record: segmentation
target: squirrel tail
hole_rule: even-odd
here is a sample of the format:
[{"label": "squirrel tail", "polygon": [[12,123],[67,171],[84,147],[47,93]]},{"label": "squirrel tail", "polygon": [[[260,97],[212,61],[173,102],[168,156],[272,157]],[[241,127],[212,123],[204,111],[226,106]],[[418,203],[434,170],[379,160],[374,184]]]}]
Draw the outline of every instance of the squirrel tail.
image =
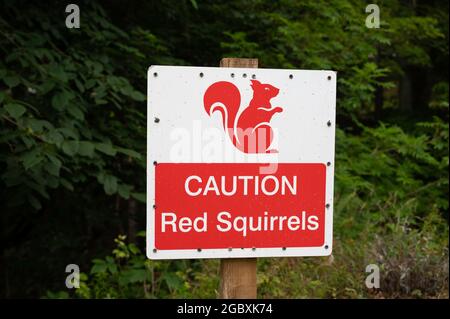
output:
[{"label": "squirrel tail", "polygon": [[204,95],[204,105],[206,112],[210,115],[217,110],[221,112],[224,128],[232,137],[234,134],[234,127],[237,114],[240,106],[241,100],[239,89],[232,83],[225,81],[220,81],[209,86]]}]

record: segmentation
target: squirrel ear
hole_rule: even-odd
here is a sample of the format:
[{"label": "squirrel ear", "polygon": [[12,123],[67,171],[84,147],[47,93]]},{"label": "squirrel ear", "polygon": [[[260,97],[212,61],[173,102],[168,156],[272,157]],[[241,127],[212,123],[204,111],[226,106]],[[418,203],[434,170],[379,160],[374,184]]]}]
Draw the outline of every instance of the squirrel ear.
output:
[{"label": "squirrel ear", "polygon": [[251,80],[252,86],[256,86],[262,84],[257,80]]}]

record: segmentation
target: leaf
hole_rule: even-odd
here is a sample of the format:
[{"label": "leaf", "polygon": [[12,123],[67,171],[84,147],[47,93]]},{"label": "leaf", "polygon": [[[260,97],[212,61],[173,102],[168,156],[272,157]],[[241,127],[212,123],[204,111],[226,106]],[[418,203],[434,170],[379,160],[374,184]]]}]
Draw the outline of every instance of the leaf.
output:
[{"label": "leaf", "polygon": [[114,263],[114,258],[113,258],[110,256],[106,256],[105,259],[106,262],[109,263]]},{"label": "leaf", "polygon": [[79,120],[84,120],[84,114],[81,110],[81,109],[75,106],[72,106],[68,108],[68,113],[72,115],[75,118]]},{"label": "leaf", "polygon": [[46,170],[51,174],[55,176],[59,176],[61,166],[56,165],[55,163],[49,162],[45,167]]},{"label": "leaf", "polygon": [[51,188],[55,189],[56,188],[59,186],[59,175],[47,175],[46,178],[46,182],[48,187]]},{"label": "leaf", "polygon": [[129,156],[133,158],[140,159],[141,159],[141,154],[133,150],[129,149],[128,149],[118,147],[116,148],[119,153],[122,153]]},{"label": "leaf", "polygon": [[143,231],[139,231],[136,235],[136,237],[141,237],[145,238],[146,236],[146,231],[142,230]]},{"label": "leaf", "polygon": [[59,132],[55,130],[51,130],[45,135],[44,136],[45,141],[48,143],[58,145],[56,146],[60,147],[64,140],[64,137]]},{"label": "leaf", "polygon": [[28,118],[26,122],[26,126],[27,125],[35,132],[43,132],[45,127],[48,130],[53,130],[54,128],[52,124],[47,121],[33,118]]},{"label": "leaf", "polygon": [[67,106],[69,101],[73,96],[73,94],[68,92],[69,91],[63,91],[56,93],[52,98],[51,104],[53,108],[54,108],[59,111],[63,111],[66,107]]},{"label": "leaf", "polygon": [[130,196],[130,192],[133,186],[127,185],[122,184],[118,186],[118,192],[121,197],[127,200],[128,200]]},{"label": "leaf", "polygon": [[141,193],[133,192],[135,193],[131,193],[131,196],[135,199],[139,201],[139,202],[146,203],[146,193]]},{"label": "leaf", "polygon": [[134,255],[136,255],[140,253],[140,249],[134,244],[133,245],[132,243],[128,245],[128,248],[130,252]]},{"label": "leaf", "polygon": [[6,95],[4,92],[0,92],[0,103],[2,103]]},{"label": "leaf", "polygon": [[103,260],[95,259],[93,260],[94,264],[92,267],[90,272],[91,274],[102,273],[106,272],[107,268],[107,265]]},{"label": "leaf", "polygon": [[181,286],[183,282],[179,276],[175,274],[170,272],[165,272],[161,277],[162,280],[164,280],[169,288],[169,289],[173,290],[181,287]]},{"label": "leaf", "polygon": [[111,144],[103,143],[100,143],[96,144],[96,149],[100,151],[105,154],[112,156],[116,155],[116,151]]},{"label": "leaf", "polygon": [[55,176],[59,176],[62,163],[55,157],[54,157],[45,165],[45,169],[51,174]]},{"label": "leaf", "polygon": [[67,82],[68,78],[68,73],[64,70],[64,66],[63,65],[55,64],[50,67],[49,68],[50,73],[54,78],[60,82],[64,83]]},{"label": "leaf", "polygon": [[106,175],[103,171],[100,171],[97,176],[97,180],[100,184],[104,184],[104,180]]},{"label": "leaf", "polygon": [[118,268],[114,260],[115,259],[110,256],[106,256],[105,259],[107,267],[107,268],[111,274],[114,274],[118,272]]},{"label": "leaf", "polygon": [[4,107],[10,116],[14,118],[14,119],[18,119],[25,113],[26,109],[25,107],[20,104],[14,103],[9,103],[4,106]]},{"label": "leaf", "polygon": [[147,277],[147,271],[144,269],[130,269],[122,272],[122,276],[119,279],[119,283],[123,285],[130,284],[130,283],[143,282]]},{"label": "leaf", "polygon": [[78,150],[79,146],[79,142],[77,141],[64,141],[62,144],[62,149],[64,153],[70,156],[72,156],[76,154]]},{"label": "leaf", "polygon": [[131,95],[131,99],[132,98],[137,101],[144,101],[146,100],[146,96],[140,92],[138,91],[132,91]]},{"label": "leaf", "polygon": [[103,99],[97,99],[96,97],[95,102],[97,105],[103,105],[108,103],[107,100]]},{"label": "leaf", "polygon": [[95,86],[96,82],[96,80],[91,78],[92,79],[87,80],[85,84],[86,89],[90,89]]},{"label": "leaf", "polygon": [[108,263],[107,266],[108,269],[111,274],[114,274],[118,272],[118,268],[116,264],[114,263]]},{"label": "leaf", "polygon": [[77,132],[73,129],[69,127],[63,127],[58,129],[58,131],[62,133],[65,137],[69,137],[75,139],[75,140],[79,138]]},{"label": "leaf", "polygon": [[90,142],[86,141],[81,141],[83,142],[79,142],[79,144],[78,153],[83,156],[91,157],[92,158],[94,156],[95,148],[94,144]]},{"label": "leaf", "polygon": [[74,187],[73,186],[67,179],[61,178],[60,181],[61,185],[67,189],[71,191],[74,191]]},{"label": "leaf", "polygon": [[190,0],[191,4],[195,10],[198,10],[198,5],[196,0]]},{"label": "leaf", "polygon": [[12,75],[11,75],[3,78],[4,83],[10,88],[12,88],[16,86],[20,83],[20,81],[19,77]]},{"label": "leaf", "polygon": [[40,163],[43,159],[43,158],[38,150],[36,148],[31,151],[28,152],[24,155],[21,158],[25,169],[27,170]]},{"label": "leaf", "polygon": [[81,82],[77,79],[75,79],[75,83],[77,87],[77,88],[82,94],[85,90],[85,89]]},{"label": "leaf", "polygon": [[109,175],[105,175],[104,178],[103,183],[105,192],[107,195],[111,195],[117,192],[117,179],[115,176]]},{"label": "leaf", "polygon": [[21,135],[20,138],[26,147],[28,149],[29,149],[36,145],[36,141],[32,138],[26,135]]},{"label": "leaf", "polygon": [[46,94],[52,90],[55,86],[57,84],[53,81],[47,81],[41,84],[41,85],[37,87],[37,91],[41,93],[42,94]]}]

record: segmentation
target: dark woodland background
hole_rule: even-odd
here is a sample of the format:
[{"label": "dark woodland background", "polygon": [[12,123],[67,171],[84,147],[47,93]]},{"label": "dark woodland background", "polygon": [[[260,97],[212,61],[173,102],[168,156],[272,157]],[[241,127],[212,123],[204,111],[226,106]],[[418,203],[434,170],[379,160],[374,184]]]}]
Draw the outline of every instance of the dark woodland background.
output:
[{"label": "dark woodland background", "polygon": [[[217,66],[221,57],[250,57],[259,59],[260,67],[275,68],[330,69],[338,71],[334,249],[333,258],[268,258],[258,260],[258,298],[448,298],[448,53],[448,1],[394,0],[376,1],[380,8],[381,25],[378,30],[365,27],[367,1],[348,0],[218,1],[207,0],[117,1],[80,1],[81,29],[66,29],[65,1],[0,1],[0,296],[4,298],[162,298],[167,297],[192,298],[217,297],[219,260],[148,261],[144,256],[146,121],[146,71],[151,64]],[[83,271],[81,289],[69,290],[65,287],[65,266],[74,263]],[[365,287],[365,266],[372,263],[380,265],[381,289],[371,291]]]}]

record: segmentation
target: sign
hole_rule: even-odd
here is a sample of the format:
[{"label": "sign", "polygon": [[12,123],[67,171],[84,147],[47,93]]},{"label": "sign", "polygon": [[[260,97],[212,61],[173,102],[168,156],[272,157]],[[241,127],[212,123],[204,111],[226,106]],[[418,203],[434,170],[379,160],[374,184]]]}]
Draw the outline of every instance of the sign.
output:
[{"label": "sign", "polygon": [[291,256],[328,256],[332,250],[334,154],[335,124],[336,73],[331,71],[194,67],[151,66],[148,71],[147,208],[147,256],[152,259],[221,258]]}]

